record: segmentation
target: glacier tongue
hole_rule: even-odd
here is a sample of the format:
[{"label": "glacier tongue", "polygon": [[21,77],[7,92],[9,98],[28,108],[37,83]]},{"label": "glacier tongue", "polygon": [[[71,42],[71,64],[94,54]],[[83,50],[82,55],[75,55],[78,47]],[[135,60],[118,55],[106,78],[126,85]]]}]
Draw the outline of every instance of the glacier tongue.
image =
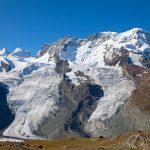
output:
[{"label": "glacier tongue", "polygon": [[[114,81],[112,86],[108,84],[108,81],[103,81],[105,85],[104,88],[105,88],[106,86],[107,90],[105,93],[104,97],[101,98],[98,103],[97,106],[96,110],[94,111],[89,120],[90,121],[98,120],[105,121],[107,119],[112,117],[125,102],[126,99],[130,96],[132,92],[135,87],[133,82],[128,80],[127,79],[120,76],[120,78],[118,75],[118,79],[120,79],[116,82],[115,83]],[[113,73],[109,75],[111,75],[111,76],[115,76],[114,75]],[[116,80],[109,80],[111,82]],[[103,74],[103,76],[106,76],[106,74]]]},{"label": "glacier tongue", "polygon": [[[4,131],[3,135],[7,136],[23,138],[41,138],[46,136],[41,133],[41,125],[45,120],[49,119],[53,122],[57,122],[57,113],[62,110],[59,108],[62,107],[60,100],[59,86],[66,75],[73,85],[77,87],[81,84],[89,80],[91,82],[101,86],[104,93],[104,96],[99,99],[96,104],[96,108],[88,119],[88,123],[98,120],[103,122],[114,115],[120,107],[124,104],[126,100],[131,94],[135,86],[133,82],[124,76],[123,71],[123,65],[129,63],[143,67],[150,66],[148,61],[150,58],[150,35],[142,30],[137,28],[123,33],[107,32],[98,33],[93,35],[88,38],[80,40],[70,37],[66,37],[52,44],[45,46],[43,51],[40,51],[37,58],[31,56],[28,51],[25,51],[19,48],[15,49],[15,51],[9,54],[6,54],[6,50],[2,49],[0,52],[0,81],[9,86],[9,93],[7,96],[8,105],[15,116],[15,118],[11,125]],[[60,68],[63,73],[57,73],[56,68],[58,64],[63,68]],[[62,61],[66,61],[67,69],[63,67]],[[84,76],[80,76],[77,72],[80,72]],[[67,113],[66,109],[67,115],[71,114],[72,112]],[[60,119],[64,119],[65,115]],[[59,122],[55,125],[58,126]]]},{"label": "glacier tongue", "polygon": [[124,104],[126,99],[130,96],[132,92],[135,87],[134,82],[128,79],[123,75],[121,67],[108,67],[110,66],[103,67],[99,67],[101,68],[90,66],[78,65],[74,63],[69,62],[70,65],[69,65],[72,70],[71,72],[65,74],[72,80],[72,84],[73,82],[77,87],[80,83],[78,77],[73,73],[79,70],[83,72],[90,77],[93,81],[101,86],[104,92],[104,97],[101,98],[97,103],[97,107],[91,116],[89,120],[90,121],[99,120],[103,121],[112,116],[117,112],[118,108]]},{"label": "glacier tongue", "polygon": [[34,132],[38,129],[38,125],[39,125],[41,121],[49,117],[54,118],[55,115],[59,108],[57,105],[59,102],[58,86],[61,79],[59,75],[54,71],[54,68],[49,65],[49,66],[40,69],[31,74],[24,77],[23,76],[23,81],[20,85],[16,85],[16,79],[12,78],[4,82],[9,85],[9,89],[10,93],[8,96],[8,101],[11,109],[15,115],[15,119],[12,124],[8,127],[3,134],[3,135],[7,136],[25,138],[41,138],[39,137],[34,136]]}]

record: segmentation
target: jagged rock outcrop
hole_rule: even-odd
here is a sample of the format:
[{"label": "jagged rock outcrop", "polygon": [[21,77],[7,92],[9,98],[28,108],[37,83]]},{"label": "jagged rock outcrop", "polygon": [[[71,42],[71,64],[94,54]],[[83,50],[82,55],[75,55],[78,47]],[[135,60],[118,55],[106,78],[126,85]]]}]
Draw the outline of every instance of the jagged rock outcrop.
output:
[{"label": "jagged rock outcrop", "polygon": [[5,69],[6,72],[9,72],[11,70],[11,66],[3,61],[1,61],[1,67]]},{"label": "jagged rock outcrop", "polygon": [[69,82],[68,81],[64,81],[62,85],[62,93],[64,93],[64,95],[63,97],[69,101],[70,104],[71,102],[72,110],[70,107],[71,112],[72,112],[66,124],[65,125],[65,130],[70,133],[73,134],[72,131],[75,134],[82,136],[90,136],[84,129],[84,125],[87,123],[89,118],[93,112],[96,107],[95,102],[100,99],[103,95],[104,94],[103,91],[99,85],[93,84],[88,81],[88,82],[83,83],[76,87],[75,85],[69,84]]},{"label": "jagged rock outcrop", "polygon": [[139,66],[135,65],[130,64],[132,65],[125,64],[123,67],[123,72],[125,76],[132,80],[138,85],[141,83],[144,78],[148,77],[149,73],[149,69]]},{"label": "jagged rock outcrop", "polygon": [[115,49],[112,55],[112,59],[110,61],[108,58],[108,61],[106,57],[105,59],[106,56],[104,56],[105,64],[109,65],[110,66],[117,66],[115,65],[124,66],[126,64],[132,64],[132,62],[130,58],[129,57],[129,51],[122,47],[121,47],[119,51],[121,52],[118,54],[115,52]]},{"label": "jagged rock outcrop", "polygon": [[142,29],[136,28],[123,33],[107,32],[97,33],[85,39],[79,39],[68,36],[65,37],[52,44],[46,44],[38,53],[38,57],[32,57],[27,50],[25,51],[19,48],[15,49],[12,53],[5,55],[3,49],[0,53],[1,68],[0,77],[0,81],[6,84],[9,88],[9,92],[7,96],[7,102],[11,111],[15,117],[12,123],[3,133],[2,135],[23,138],[56,138],[68,136],[80,136],[87,137],[92,136],[101,137],[110,136],[130,131],[149,129],[149,81],[150,39],[150,34]]},{"label": "jagged rock outcrop", "polygon": [[57,61],[55,69],[57,73],[64,75],[65,73],[70,71],[69,66],[68,68],[69,64],[67,60],[64,60],[58,59],[58,61]]}]

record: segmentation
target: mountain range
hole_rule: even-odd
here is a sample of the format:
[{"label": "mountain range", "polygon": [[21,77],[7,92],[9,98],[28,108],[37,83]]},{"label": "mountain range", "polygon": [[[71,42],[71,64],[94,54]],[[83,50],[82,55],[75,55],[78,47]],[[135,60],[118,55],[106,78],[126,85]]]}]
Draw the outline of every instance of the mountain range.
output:
[{"label": "mountain range", "polygon": [[44,45],[35,57],[31,56],[29,51],[16,48],[11,54],[4,48],[0,50],[0,131],[1,137],[6,137],[26,139],[52,139],[71,136],[88,137],[101,137],[99,136],[109,137],[131,131],[150,130],[150,33],[139,28],[135,28],[128,31],[120,33],[112,32],[100,32],[83,39],[79,39],[69,36],[67,36],[53,43]]}]

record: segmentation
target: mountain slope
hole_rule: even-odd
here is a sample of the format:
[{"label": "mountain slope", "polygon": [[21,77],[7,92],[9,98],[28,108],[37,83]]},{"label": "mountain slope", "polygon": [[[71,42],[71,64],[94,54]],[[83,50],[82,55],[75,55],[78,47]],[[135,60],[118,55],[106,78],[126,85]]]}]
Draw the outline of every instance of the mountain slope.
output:
[{"label": "mountain slope", "polygon": [[[7,53],[5,49],[0,50],[0,60],[1,64],[0,69],[0,81],[7,85],[9,88],[9,92],[7,96],[7,102],[11,111],[15,117],[15,118],[9,126],[3,133],[3,135],[7,136],[23,138],[56,138],[70,135],[75,136],[83,136],[87,137],[92,136],[111,136],[122,132],[140,130],[141,126],[136,126],[132,121],[133,118],[126,111],[132,106],[129,98],[135,90],[148,75],[150,64],[150,34],[142,29],[136,28],[129,31],[121,33],[111,32],[107,32],[97,33],[85,39],[78,39],[68,36],[61,39],[54,43],[45,45],[42,48],[37,57],[32,57],[29,52],[18,48],[11,53]],[[143,128],[141,129],[149,129],[149,121],[142,124]],[[140,99],[135,98],[138,104],[143,103]],[[144,107],[148,108],[149,103],[145,103]],[[134,119],[139,117],[138,113],[134,117]],[[145,101],[150,100],[147,96]],[[149,90],[145,92],[149,94]],[[144,111],[141,115],[145,115]],[[135,128],[131,128],[134,124]]]}]

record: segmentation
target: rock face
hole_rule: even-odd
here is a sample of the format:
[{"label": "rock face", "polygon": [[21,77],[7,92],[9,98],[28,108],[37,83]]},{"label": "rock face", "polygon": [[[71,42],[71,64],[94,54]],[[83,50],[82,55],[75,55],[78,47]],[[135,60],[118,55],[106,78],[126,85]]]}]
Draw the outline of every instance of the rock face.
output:
[{"label": "rock face", "polygon": [[[96,85],[89,82],[82,84],[76,87],[76,86],[70,84],[69,86],[68,81],[64,81],[62,87],[62,91],[64,94],[64,98],[69,101],[70,105],[73,106],[71,111],[72,113],[69,119],[65,125],[65,130],[68,132],[75,132],[75,133],[80,135],[81,136],[89,136],[87,131],[84,130],[84,126],[88,121],[92,113],[96,107],[95,103],[104,95],[103,91],[99,85]],[[69,91],[67,90],[70,89]]]},{"label": "rock face", "polygon": [[[3,100],[7,100],[5,106],[1,105],[10,113],[3,113],[0,117],[5,118],[9,118],[8,121],[1,129],[5,128],[3,135],[20,138],[39,138],[57,138],[69,136],[98,137],[110,136],[130,131],[135,131],[149,129],[150,120],[149,115],[149,90],[150,42],[150,34],[142,29],[136,28],[123,33],[107,32],[97,33],[85,39],[77,39],[70,36],[65,37],[52,44],[45,44],[42,49],[38,53],[38,57],[34,57],[30,56],[29,52],[18,48],[13,52],[9,54],[4,53],[4,48],[0,54],[0,59],[1,63],[0,70],[0,81],[8,87],[9,92],[5,94],[5,98],[1,96]],[[11,117],[6,117],[7,115]]]},{"label": "rock face", "polygon": [[11,70],[11,66],[3,61],[1,61],[1,67],[5,69],[6,72],[9,72]]},{"label": "rock face", "polygon": [[138,108],[139,106],[141,110],[147,112],[149,112],[150,110],[150,106],[149,108],[150,104],[150,76],[149,78],[150,73],[150,71],[148,75],[148,76],[143,79],[139,84],[137,89],[134,90],[129,100],[129,102],[135,104]]},{"label": "rock face", "polygon": [[109,65],[110,66],[116,66],[118,64],[120,66],[125,66],[123,65],[128,64],[132,63],[132,62],[129,57],[129,51],[125,49],[122,47],[121,46],[120,53],[120,54],[115,53],[115,52],[112,54],[113,56],[111,60],[109,58],[108,61],[106,56],[104,56],[105,64]]},{"label": "rock face", "polygon": [[[123,114],[128,118],[128,124],[130,123],[131,128],[133,128],[135,130],[149,130],[150,128],[150,122],[149,118],[150,112],[150,78],[149,79],[150,72],[147,72],[145,76],[143,76],[143,80],[142,78],[139,84],[138,83],[137,89],[136,89],[133,91],[131,96],[128,101],[123,110]],[[130,113],[130,116],[126,114]]]}]

